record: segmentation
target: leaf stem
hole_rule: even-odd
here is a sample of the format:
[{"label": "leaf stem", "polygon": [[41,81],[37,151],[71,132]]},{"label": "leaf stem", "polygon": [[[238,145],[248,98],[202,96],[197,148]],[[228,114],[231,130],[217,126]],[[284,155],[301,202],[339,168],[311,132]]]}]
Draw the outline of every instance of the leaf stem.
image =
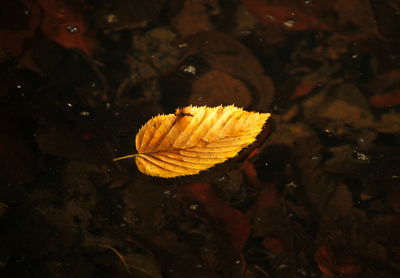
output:
[{"label": "leaf stem", "polygon": [[123,255],[119,253],[116,249],[109,245],[104,245],[103,248],[108,249],[115,253],[115,254],[121,261],[123,265],[128,273],[129,274],[131,274],[131,272],[129,268],[129,266],[126,261],[126,260]]},{"label": "leaf stem", "polygon": [[123,157],[114,158],[113,161],[116,161],[125,159],[129,158],[133,158],[139,155],[140,154],[130,154],[132,155],[121,156]]}]

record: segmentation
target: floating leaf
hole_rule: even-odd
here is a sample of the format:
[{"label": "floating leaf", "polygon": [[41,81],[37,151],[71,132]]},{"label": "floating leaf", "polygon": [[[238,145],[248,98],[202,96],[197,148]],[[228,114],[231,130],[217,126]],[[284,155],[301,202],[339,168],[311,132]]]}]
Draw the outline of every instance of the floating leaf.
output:
[{"label": "floating leaf", "polygon": [[165,177],[165,178],[196,174],[200,172],[237,155],[240,150],[255,141],[256,136],[260,133],[264,124],[269,117],[269,113],[248,112],[232,105],[230,106],[220,106],[212,108],[204,106],[200,107],[193,106],[177,109],[176,114],[160,115],[155,117],[150,120],[141,128],[136,137],[136,148],[139,153],[114,159],[114,161],[126,158],[134,157],[138,168],[141,172],[153,176]]}]

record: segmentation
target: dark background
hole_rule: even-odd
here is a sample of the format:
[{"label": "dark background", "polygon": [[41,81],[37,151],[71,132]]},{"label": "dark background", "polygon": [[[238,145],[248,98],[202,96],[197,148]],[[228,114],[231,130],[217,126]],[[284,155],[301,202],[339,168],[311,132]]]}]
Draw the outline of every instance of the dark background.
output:
[{"label": "dark background", "polygon": [[[118,0],[114,1],[76,0],[17,0],[0,2],[0,277],[95,277],[170,278],[355,277],[400,277],[400,3],[396,0],[170,0]],[[135,152],[134,137],[140,127],[152,117],[190,104],[212,106],[234,104],[249,111],[271,112],[272,116],[256,142],[233,159],[194,176],[171,179],[155,178],[139,173],[132,159],[113,163],[112,158]]]}]

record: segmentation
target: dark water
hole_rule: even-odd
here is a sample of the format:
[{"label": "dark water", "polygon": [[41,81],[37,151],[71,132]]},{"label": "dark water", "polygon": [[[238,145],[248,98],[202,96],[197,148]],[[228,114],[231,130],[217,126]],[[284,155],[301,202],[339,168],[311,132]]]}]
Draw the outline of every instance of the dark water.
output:
[{"label": "dark water", "polygon": [[[400,277],[400,63],[399,42],[400,4],[396,1],[337,0],[333,1],[214,0],[126,1],[17,0],[0,3],[0,277],[186,277],[246,277]],[[139,171],[134,159],[113,162],[113,158],[135,153],[135,137],[140,128],[155,115],[174,113],[176,109],[192,105],[213,107],[232,104],[248,111],[272,114],[255,142],[227,161],[195,175],[173,178],[152,177]],[[190,113],[178,114],[182,117],[193,117]]]}]

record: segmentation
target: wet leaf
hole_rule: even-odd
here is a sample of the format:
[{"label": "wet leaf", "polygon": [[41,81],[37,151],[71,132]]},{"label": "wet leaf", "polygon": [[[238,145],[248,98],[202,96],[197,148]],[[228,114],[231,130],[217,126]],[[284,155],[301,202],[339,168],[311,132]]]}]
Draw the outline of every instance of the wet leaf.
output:
[{"label": "wet leaf", "polygon": [[[323,92],[307,99],[303,104],[308,111],[306,116],[311,123],[317,119],[332,121],[340,121],[354,128],[359,129],[369,127],[373,125],[374,118],[369,106],[364,96],[358,88],[351,84],[344,84],[339,87],[335,93],[329,92]],[[331,99],[334,95],[335,99]]]},{"label": "wet leaf", "polygon": [[111,250],[120,260],[124,267],[126,271],[130,274],[129,277],[138,277],[161,278],[161,274],[156,262],[151,256],[134,253],[128,253],[127,255],[123,255],[113,247],[106,244],[103,248]]},{"label": "wet leaf", "polygon": [[400,182],[393,184],[390,186],[390,190],[389,193],[387,197],[392,207],[396,212],[400,212]]},{"label": "wet leaf", "polygon": [[9,58],[20,55],[24,49],[26,40],[27,40],[33,37],[40,23],[41,12],[39,7],[35,1],[20,0],[18,1],[3,1],[1,4],[1,12],[0,16],[2,20],[1,22],[0,39],[1,43],[0,50],[2,52]]},{"label": "wet leaf", "polygon": [[[360,40],[368,38],[375,38],[382,39],[382,35],[379,32],[374,14],[374,8],[370,1],[364,0],[354,0],[350,1],[342,0],[337,0],[332,7],[334,12],[336,12],[339,16],[337,21],[330,22],[326,21],[329,26],[343,38],[350,40]],[[326,20],[320,18],[324,21]]]},{"label": "wet leaf", "polygon": [[77,49],[91,57],[94,45],[94,44],[88,35],[88,29],[81,11],[81,5],[72,6],[68,1],[60,1],[38,0],[38,4],[43,8],[43,19],[40,27],[42,32],[51,40],[66,48]]},{"label": "wet leaf", "polygon": [[334,33],[342,39],[351,41],[369,38],[382,38],[377,25],[372,6],[368,0],[354,0],[350,1],[342,0],[332,1],[328,3],[325,1],[278,1],[272,0],[268,1],[264,0],[241,0],[246,8],[252,13],[262,22],[269,24],[273,24],[285,29],[296,31],[309,30],[322,30]]},{"label": "wet leaf", "polygon": [[[251,101],[252,107],[262,112],[271,105],[273,97],[275,93],[273,82],[266,74],[263,67],[260,62],[249,49],[238,41],[222,32],[209,31],[211,32],[200,32],[192,36],[185,38],[181,43],[188,44],[186,57],[199,57],[205,61],[213,70],[227,74],[229,78],[236,79],[237,83],[244,83],[251,93],[252,100]],[[224,93],[221,86],[213,89],[219,93],[212,96],[208,95],[203,96],[203,105],[212,105],[209,103],[216,103],[216,100],[219,100],[219,95]],[[232,96],[229,97],[230,104],[242,105],[234,101],[247,101],[247,93],[244,92],[243,99],[234,100]],[[193,96],[198,88],[193,83]],[[202,77],[203,82],[207,77]],[[244,89],[239,88],[241,92]]]},{"label": "wet leaf", "polygon": [[0,217],[2,217],[6,213],[8,209],[8,205],[7,204],[0,201]]},{"label": "wet leaf", "polygon": [[337,251],[333,249],[331,245],[327,244],[320,247],[317,251],[315,255],[315,259],[321,272],[325,274],[329,277],[342,277],[353,278],[360,277],[363,270],[362,266],[357,263],[354,258],[350,256],[345,254],[341,254]]},{"label": "wet leaf", "polygon": [[400,105],[400,90],[396,90],[390,93],[378,94],[371,97],[370,96],[369,102],[372,107],[379,108],[385,108]]},{"label": "wet leaf", "polygon": [[387,133],[400,133],[400,113],[397,112],[392,110],[385,114],[382,114],[380,119],[376,124],[376,129],[378,132]]},{"label": "wet leaf", "polygon": [[243,107],[247,107],[251,105],[252,100],[252,96],[250,91],[243,82],[221,71],[211,70],[194,81],[192,87],[192,93],[189,99],[189,102],[195,105],[201,105],[206,103],[211,106],[216,106],[221,104],[225,105],[229,105],[234,103]]},{"label": "wet leaf", "polygon": [[242,250],[249,236],[250,230],[249,222],[247,216],[237,209],[230,207],[228,203],[218,197],[216,192],[212,188],[211,184],[205,183],[195,183],[182,188],[182,193],[187,196],[194,199],[202,204],[210,215],[220,220],[233,246],[238,250]]},{"label": "wet leaf", "polygon": [[0,185],[20,184],[27,183],[33,180],[38,169],[37,160],[37,155],[35,147],[32,141],[32,129],[33,124],[29,118],[12,109],[6,109],[4,107],[0,114],[0,127],[2,131],[0,133]]},{"label": "wet leaf", "polygon": [[317,26],[322,27],[320,23],[316,17],[312,15],[307,14],[306,9],[297,3],[297,1],[276,1],[254,0],[241,0],[247,9],[262,21],[266,22],[270,24],[276,24],[284,28],[295,30],[305,30]]},{"label": "wet leaf", "polygon": [[286,248],[285,246],[285,242],[282,239],[274,237],[265,237],[262,243],[265,248],[274,254],[278,254],[277,255],[284,253]]},{"label": "wet leaf", "polygon": [[161,274],[156,262],[154,259],[148,256],[143,255],[139,254],[131,254],[126,257],[126,259],[127,265],[131,273],[138,273],[143,274],[142,277],[147,277],[160,278]]},{"label": "wet leaf", "polygon": [[269,113],[248,112],[234,106],[220,106],[212,108],[204,106],[200,107],[190,106],[181,109],[177,109],[176,114],[160,115],[151,119],[141,128],[136,137],[136,144],[137,154],[114,159],[117,160],[131,157],[135,157],[136,165],[141,172],[152,176],[165,177],[165,178],[196,174],[237,155],[239,151],[253,142],[262,129],[263,125],[269,117]]},{"label": "wet leaf", "polygon": [[138,28],[142,28],[154,20],[155,20],[161,9],[163,0],[158,0],[140,1],[134,0],[116,0],[114,1],[102,1],[96,2],[97,7],[93,11],[95,16],[94,17],[95,25],[106,33],[115,32],[123,30],[130,30]]},{"label": "wet leaf", "polygon": [[61,125],[50,123],[37,131],[36,142],[40,150],[44,153],[48,154],[73,160],[90,162],[94,163],[98,161],[98,157],[96,157],[96,148],[94,145],[84,138],[84,134],[77,129],[79,125],[75,126],[75,131],[73,132],[69,129]]},{"label": "wet leaf", "polygon": [[173,22],[178,33],[183,37],[195,34],[201,31],[208,31],[213,29],[212,23],[211,23],[209,18],[211,14],[214,15],[218,12],[218,8],[217,1],[202,0],[202,1],[194,0],[186,0],[182,6],[182,8],[174,19]]}]

